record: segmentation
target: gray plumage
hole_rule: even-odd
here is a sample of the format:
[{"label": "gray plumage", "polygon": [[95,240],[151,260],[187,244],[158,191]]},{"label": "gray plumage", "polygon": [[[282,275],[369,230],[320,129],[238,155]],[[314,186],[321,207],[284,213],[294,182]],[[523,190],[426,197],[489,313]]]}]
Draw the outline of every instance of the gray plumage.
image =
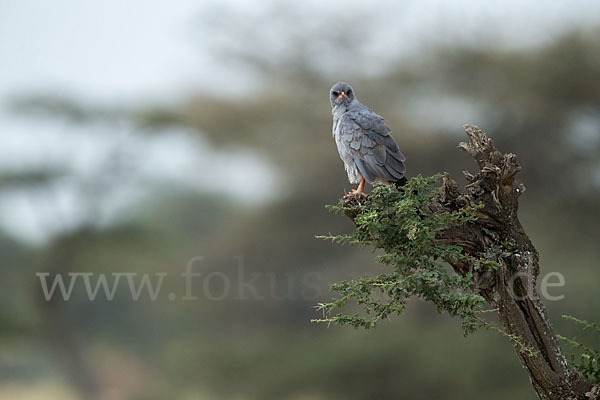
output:
[{"label": "gray plumage", "polygon": [[405,180],[404,176],[406,171],[404,163],[405,158],[390,134],[391,130],[385,123],[384,118],[380,116],[358,101],[351,86],[344,82],[338,82],[330,90],[333,120],[333,133],[340,156],[343,161],[350,183],[359,183],[362,175],[368,183],[381,182],[385,183]]}]

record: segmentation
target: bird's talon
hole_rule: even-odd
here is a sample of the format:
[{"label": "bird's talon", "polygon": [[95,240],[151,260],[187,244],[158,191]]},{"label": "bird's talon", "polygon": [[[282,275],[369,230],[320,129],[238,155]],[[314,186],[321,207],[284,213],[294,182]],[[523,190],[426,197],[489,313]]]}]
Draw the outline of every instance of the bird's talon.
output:
[{"label": "bird's talon", "polygon": [[344,196],[343,198],[346,199],[353,196],[357,194],[359,194],[365,197],[366,199],[367,195],[367,194],[361,191],[355,189],[345,195]]}]

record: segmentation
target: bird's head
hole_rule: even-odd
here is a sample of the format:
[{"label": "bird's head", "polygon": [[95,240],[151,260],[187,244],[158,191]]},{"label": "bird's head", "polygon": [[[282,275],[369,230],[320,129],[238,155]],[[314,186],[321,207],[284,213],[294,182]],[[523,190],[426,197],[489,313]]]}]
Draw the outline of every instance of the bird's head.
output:
[{"label": "bird's head", "polygon": [[348,83],[343,82],[339,82],[332,86],[330,93],[330,99],[332,107],[335,107],[339,105],[346,105],[355,99],[354,92],[352,88]]}]

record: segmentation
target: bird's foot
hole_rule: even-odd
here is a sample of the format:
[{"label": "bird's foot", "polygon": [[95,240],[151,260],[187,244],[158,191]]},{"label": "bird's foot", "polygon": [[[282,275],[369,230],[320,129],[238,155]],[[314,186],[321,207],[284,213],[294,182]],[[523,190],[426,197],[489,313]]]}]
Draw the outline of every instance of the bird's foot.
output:
[{"label": "bird's foot", "polygon": [[366,199],[367,195],[367,194],[359,190],[355,189],[345,195],[343,198],[346,199],[353,196],[357,194],[359,194],[365,197]]}]

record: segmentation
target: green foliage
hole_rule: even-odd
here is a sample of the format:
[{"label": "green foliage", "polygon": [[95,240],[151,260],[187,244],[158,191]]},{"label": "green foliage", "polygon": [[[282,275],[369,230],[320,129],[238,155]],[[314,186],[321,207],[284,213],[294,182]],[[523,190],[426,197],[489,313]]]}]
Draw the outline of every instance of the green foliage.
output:
[{"label": "green foliage", "polygon": [[[498,265],[492,261],[478,258],[465,254],[460,246],[442,244],[436,238],[440,232],[450,227],[473,222],[475,211],[480,207],[472,206],[452,212],[436,213],[430,207],[442,194],[441,180],[444,176],[439,174],[428,178],[418,176],[413,178],[399,191],[391,185],[376,186],[364,204],[347,206],[342,203],[328,207],[335,211],[355,215],[356,228],[352,234],[346,235],[320,237],[336,242],[371,246],[375,249],[382,249],[384,254],[377,257],[379,262],[390,267],[388,271],[375,277],[363,277],[356,280],[334,284],[331,289],[340,296],[331,302],[318,304],[318,308],[324,312],[324,318],[313,321],[350,325],[354,327],[373,328],[381,320],[391,315],[402,313],[408,300],[415,297],[432,302],[440,313],[444,312],[460,318],[465,335],[480,327],[489,325],[477,314],[484,311],[484,299],[470,290],[473,283],[472,273],[468,273],[463,276],[452,271],[447,262],[472,264],[480,268],[494,268]],[[341,310],[353,299],[367,315],[337,313],[333,310]]]},{"label": "green foliage", "polygon": [[[557,335],[559,339],[566,343],[577,353],[578,357],[574,354],[569,355],[569,361],[591,382],[595,384],[600,384],[600,349],[594,349],[582,343],[578,342],[576,338],[567,338],[561,335]],[[600,339],[600,327],[595,323],[591,323],[585,320],[581,320],[568,315],[563,315],[562,317],[575,323],[582,326],[584,331],[588,330],[591,331]]]}]

